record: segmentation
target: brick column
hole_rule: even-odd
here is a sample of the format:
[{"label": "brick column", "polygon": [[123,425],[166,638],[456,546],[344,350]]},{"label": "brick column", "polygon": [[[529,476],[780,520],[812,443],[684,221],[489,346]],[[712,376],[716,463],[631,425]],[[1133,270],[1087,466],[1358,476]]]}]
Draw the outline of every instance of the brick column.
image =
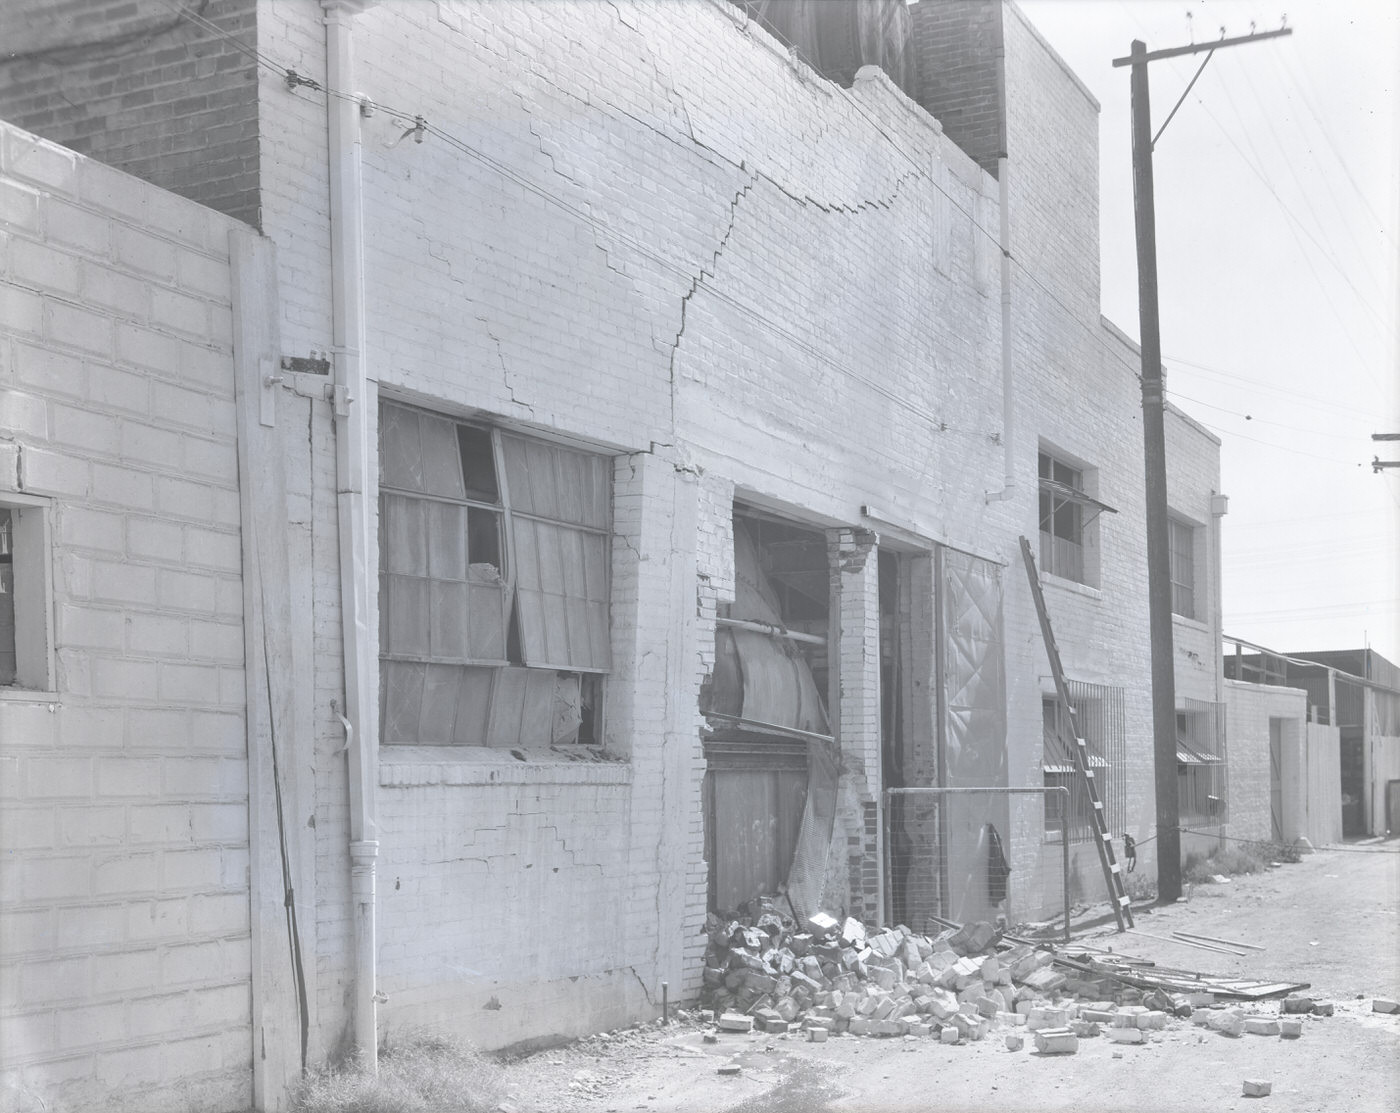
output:
[{"label": "brick column", "polygon": [[872,555],[879,538],[873,531],[844,527],[827,531],[831,592],[832,643],[829,647],[829,699],[833,728],[841,748],[842,780],[838,790],[838,810],[835,838],[843,841],[847,868],[848,914],[869,921],[878,920],[881,911],[879,795],[881,784],[881,765],[878,561]]}]

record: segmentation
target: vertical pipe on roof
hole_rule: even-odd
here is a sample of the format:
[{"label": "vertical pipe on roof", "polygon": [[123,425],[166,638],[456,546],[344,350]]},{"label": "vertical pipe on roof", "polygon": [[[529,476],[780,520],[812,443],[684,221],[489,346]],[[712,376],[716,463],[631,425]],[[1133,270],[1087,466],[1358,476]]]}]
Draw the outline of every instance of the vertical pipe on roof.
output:
[{"label": "vertical pipe on roof", "polygon": [[353,1035],[365,1069],[377,1072],[375,900],[375,863],[378,847],[375,813],[375,787],[378,731],[373,702],[377,660],[372,657],[375,641],[368,629],[370,573],[368,551],[369,446],[373,420],[364,363],[365,313],[359,104],[351,98],[333,95],[354,88],[353,16],[364,7],[363,0],[322,0],[326,30],[327,68],[327,108],[333,333],[336,382],[335,410],[341,595],[350,826],[349,839],[354,958]]}]

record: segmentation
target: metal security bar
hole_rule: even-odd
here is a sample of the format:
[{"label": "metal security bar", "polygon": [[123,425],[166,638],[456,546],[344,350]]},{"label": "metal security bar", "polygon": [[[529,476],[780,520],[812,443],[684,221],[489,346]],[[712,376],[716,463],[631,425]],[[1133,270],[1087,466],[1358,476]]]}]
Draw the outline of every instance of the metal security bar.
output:
[{"label": "metal security bar", "polygon": [[[940,930],[940,921],[992,920],[996,915],[1061,905],[1065,941],[1069,940],[1070,875],[1070,841],[1062,825],[1069,812],[1070,789],[1059,786],[1042,788],[965,787],[953,788],[925,787],[887,789],[883,795],[883,846],[882,875],[886,923],[902,923],[919,932]],[[1004,799],[1009,830],[992,835],[988,825],[966,818],[985,815],[996,798]],[[1028,879],[1017,875],[1015,847],[1035,846],[1036,862]],[[1045,814],[1059,815],[1062,823],[1058,844],[1044,840]]]}]

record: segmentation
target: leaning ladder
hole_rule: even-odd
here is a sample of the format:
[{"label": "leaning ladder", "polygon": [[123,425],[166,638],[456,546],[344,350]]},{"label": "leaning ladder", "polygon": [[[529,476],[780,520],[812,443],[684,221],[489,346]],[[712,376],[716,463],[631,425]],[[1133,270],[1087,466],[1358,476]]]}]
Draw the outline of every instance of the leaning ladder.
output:
[{"label": "leaning ladder", "polygon": [[[1096,843],[1119,932],[1134,926],[1129,897],[1126,891],[1120,866],[1114,855],[1110,833],[1107,827],[1104,807],[1088,757],[1087,747],[1076,726],[1070,739],[1061,734],[1061,741],[1073,756],[1076,770],[1089,798]],[[1059,709],[1057,729],[1063,732],[1066,724],[1074,723],[1074,712],[1029,541],[1023,535],[1020,539],[1022,553],[1055,685]]]}]

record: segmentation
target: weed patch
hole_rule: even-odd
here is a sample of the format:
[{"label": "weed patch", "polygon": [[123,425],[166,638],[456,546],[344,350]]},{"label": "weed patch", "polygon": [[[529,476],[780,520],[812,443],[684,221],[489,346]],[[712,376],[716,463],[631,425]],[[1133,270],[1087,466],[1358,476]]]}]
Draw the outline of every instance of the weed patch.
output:
[{"label": "weed patch", "polygon": [[292,1109],[301,1113],[493,1113],[505,1096],[501,1067],[461,1041],[425,1033],[415,1033],[384,1049],[380,1056],[378,1076],[373,1078],[355,1061],[307,1076],[293,1094]]}]

